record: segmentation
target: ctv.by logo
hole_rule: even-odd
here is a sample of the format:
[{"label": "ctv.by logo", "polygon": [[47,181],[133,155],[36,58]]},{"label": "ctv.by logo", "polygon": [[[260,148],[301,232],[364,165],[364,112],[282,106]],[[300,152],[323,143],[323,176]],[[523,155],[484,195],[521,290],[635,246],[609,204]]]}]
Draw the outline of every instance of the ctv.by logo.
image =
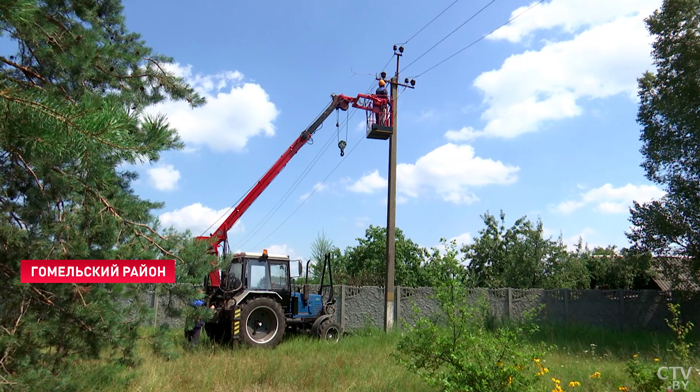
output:
[{"label": "ctv.by logo", "polygon": [[[664,380],[669,380],[669,376],[663,373],[668,371],[672,371],[672,376],[668,386],[666,387],[668,392],[687,389],[690,381],[688,380],[693,369],[692,367],[685,368],[681,367],[670,367],[662,366],[657,371],[657,375],[659,379]],[[679,370],[684,380],[679,380],[677,376]]]}]

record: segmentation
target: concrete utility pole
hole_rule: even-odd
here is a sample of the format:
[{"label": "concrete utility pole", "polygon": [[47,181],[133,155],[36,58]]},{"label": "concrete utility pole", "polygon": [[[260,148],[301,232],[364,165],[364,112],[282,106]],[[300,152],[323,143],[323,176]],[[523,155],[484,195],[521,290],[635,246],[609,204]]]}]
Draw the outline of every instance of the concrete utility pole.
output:
[{"label": "concrete utility pole", "polygon": [[[395,281],[395,243],[396,221],[396,194],[397,148],[397,115],[398,87],[403,86],[411,89],[415,84],[415,80],[411,80],[411,85],[408,85],[409,81],[406,79],[406,84],[399,83],[399,61],[404,49],[402,46],[398,48],[394,44],[394,53],[396,57],[396,71],[395,75],[389,82],[391,85],[391,115],[392,135],[390,136],[389,151],[388,182],[387,228],[386,272],[385,295],[385,332],[389,332],[394,327]],[[386,74],[382,72],[382,79],[386,78]]]}]

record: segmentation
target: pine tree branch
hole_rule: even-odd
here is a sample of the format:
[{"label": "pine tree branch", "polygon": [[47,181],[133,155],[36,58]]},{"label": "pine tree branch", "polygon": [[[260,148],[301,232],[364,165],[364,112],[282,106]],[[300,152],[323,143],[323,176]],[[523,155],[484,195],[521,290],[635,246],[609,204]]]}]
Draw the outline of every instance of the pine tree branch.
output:
[{"label": "pine tree branch", "polygon": [[36,174],[26,162],[22,156],[22,155],[16,152],[15,153],[15,154],[23,164],[25,168],[29,171],[35,180],[36,183],[44,196],[46,196],[43,185],[41,183]]},{"label": "pine tree branch", "polygon": [[[168,239],[163,236],[148,225],[136,222],[123,218],[109,202],[109,201],[93,188],[85,186],[85,190],[95,196],[104,206],[103,210],[107,210],[112,215],[127,225],[132,226],[132,231],[137,237],[145,239],[149,243],[159,249],[163,254],[176,259],[184,264],[185,262],[182,258],[165,249],[152,238],[136,229],[136,227],[141,227],[146,229],[164,241],[168,242]],[[70,175],[54,165],[51,170],[68,177]]]},{"label": "pine tree branch", "polygon": [[47,83],[46,79],[38,73],[30,68],[14,62],[10,60],[5,58],[4,56],[0,56],[0,61],[17,69],[21,71],[29,78],[35,78],[45,83]]},{"label": "pine tree branch", "polygon": [[110,147],[121,150],[141,151],[151,149],[151,146],[137,147],[130,147],[120,146],[100,138],[82,129],[69,118],[47,106],[43,104],[22,98],[15,97],[11,96],[6,93],[9,89],[0,91],[0,97],[7,99],[9,101],[21,104],[35,108],[47,115],[61,122],[68,124],[82,134]]}]

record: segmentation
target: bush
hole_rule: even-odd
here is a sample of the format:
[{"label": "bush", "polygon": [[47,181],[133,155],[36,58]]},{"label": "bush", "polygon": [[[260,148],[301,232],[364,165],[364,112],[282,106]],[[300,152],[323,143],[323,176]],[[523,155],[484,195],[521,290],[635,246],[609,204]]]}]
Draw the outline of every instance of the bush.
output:
[{"label": "bush", "polygon": [[456,252],[453,246],[444,257],[438,256],[434,263],[443,271],[442,276],[448,277],[434,287],[434,294],[441,310],[439,318],[420,317],[414,327],[407,326],[407,331],[398,344],[396,357],[400,363],[419,375],[427,382],[443,391],[471,391],[475,392],[516,391],[529,391],[538,380],[538,376],[549,371],[539,364],[542,352],[523,343],[527,335],[538,329],[530,320],[518,325],[496,325],[490,314],[488,304],[483,300],[471,301],[469,288],[460,277],[461,267],[456,260]]}]

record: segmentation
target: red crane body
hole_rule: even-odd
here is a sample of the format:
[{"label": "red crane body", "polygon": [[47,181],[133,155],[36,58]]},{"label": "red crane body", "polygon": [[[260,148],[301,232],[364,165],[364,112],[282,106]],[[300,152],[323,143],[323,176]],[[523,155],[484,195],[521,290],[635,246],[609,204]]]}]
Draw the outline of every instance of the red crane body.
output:
[{"label": "red crane body", "polygon": [[[351,106],[367,111],[368,126],[374,121],[375,115],[381,115],[380,121],[382,125],[389,126],[390,117],[387,108],[389,103],[387,99],[374,95],[360,94],[356,97],[350,97],[342,95],[332,95],[332,101],[329,105],[309,127],[305,130],[301,134],[273,165],[233,210],[216,231],[208,236],[198,236],[197,239],[207,241],[212,248],[210,253],[218,255],[218,246],[227,240],[227,233],[284,168],[294,155],[305,145],[315,132],[333,111],[339,109],[345,111]],[[219,272],[213,270],[210,274],[211,285],[218,287],[220,283]]]}]

